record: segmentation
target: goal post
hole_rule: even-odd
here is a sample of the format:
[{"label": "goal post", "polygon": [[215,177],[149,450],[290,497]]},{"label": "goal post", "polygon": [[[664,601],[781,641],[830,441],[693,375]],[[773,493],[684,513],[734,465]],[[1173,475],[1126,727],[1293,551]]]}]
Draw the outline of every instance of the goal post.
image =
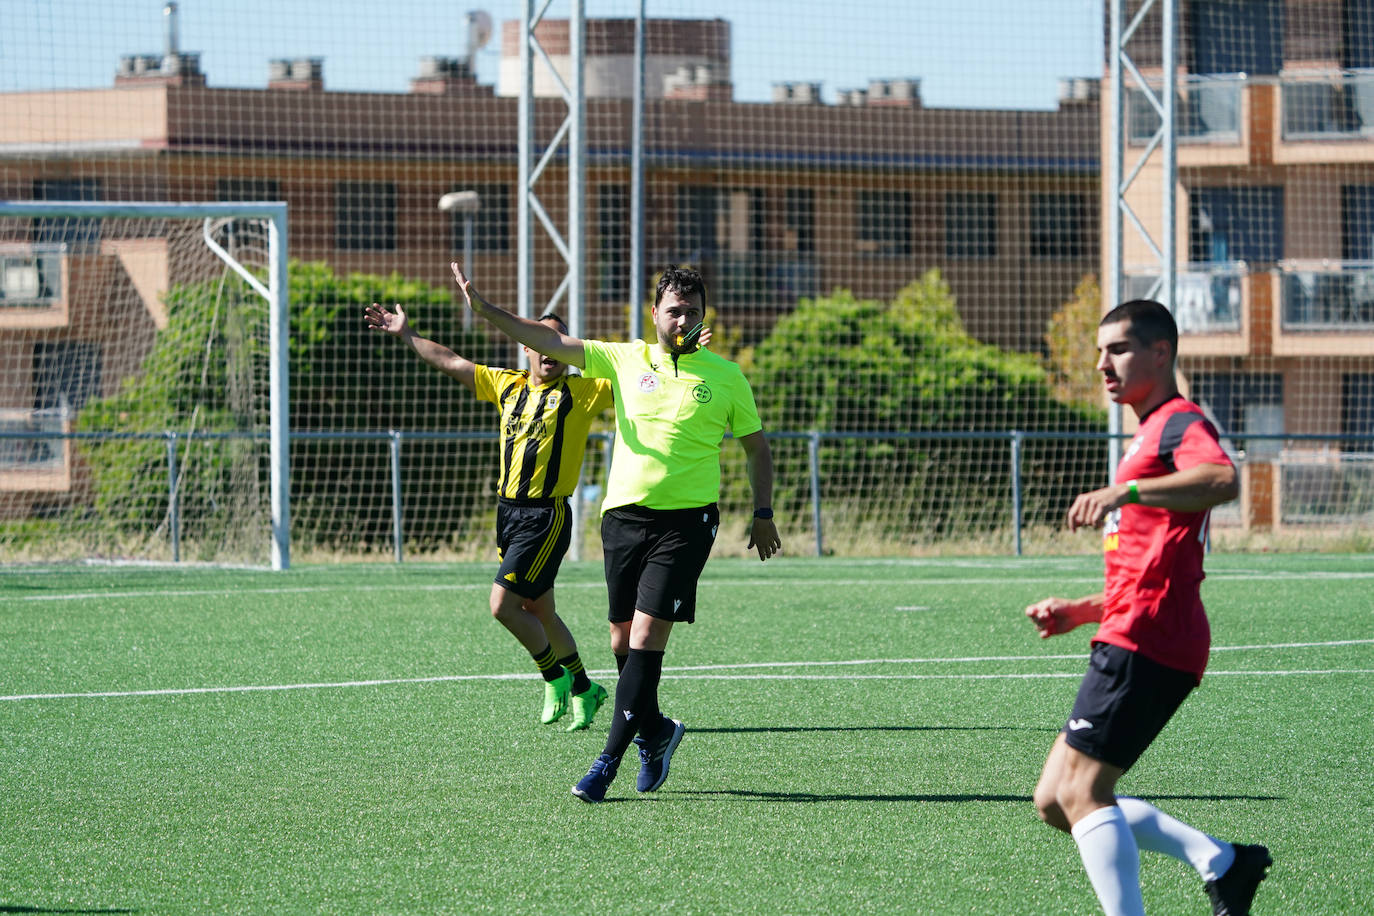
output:
[{"label": "goal post", "polygon": [[[267,303],[268,429],[269,531],[271,568],[282,571],[289,567],[290,504],[288,250],[286,202],[148,202],[0,201],[0,257],[6,264],[0,296],[0,340],[8,330],[26,332],[42,342],[64,343],[64,327],[76,341],[101,309],[100,296],[105,287],[88,277],[84,283],[72,263],[84,250],[117,251],[129,269],[128,285],[137,287],[146,307],[150,293],[139,284],[168,286],[184,280],[167,267],[168,257],[164,246],[161,272],[154,268],[141,278],[137,266],[150,260],[132,242],[147,241],[139,232],[126,230],[93,246],[92,239],[101,239],[102,229],[72,232],[71,226],[94,220],[123,220],[128,227],[144,221],[175,221],[183,246],[194,245],[196,229],[205,248],[223,262]],[[267,224],[265,263],[254,265],[268,276],[265,284],[213,235],[215,230],[234,220],[254,220]],[[177,493],[175,433],[171,434],[168,448],[170,487],[167,510],[168,524],[175,544]],[[72,372],[71,367],[61,365],[68,352],[52,349],[53,373]],[[40,265],[54,276],[40,280]],[[65,429],[61,434],[69,441],[76,435]],[[44,244],[51,254],[41,255]],[[58,289],[58,278],[67,285]],[[24,486],[11,483],[8,489]]]}]

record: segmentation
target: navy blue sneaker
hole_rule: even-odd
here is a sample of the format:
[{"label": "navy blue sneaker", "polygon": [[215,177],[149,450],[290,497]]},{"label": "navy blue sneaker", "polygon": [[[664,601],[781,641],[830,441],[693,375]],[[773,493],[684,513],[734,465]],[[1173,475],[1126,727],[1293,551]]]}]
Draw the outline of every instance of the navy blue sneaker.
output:
[{"label": "navy blue sneaker", "polygon": [[1273,864],[1267,848],[1261,845],[1249,845],[1235,844],[1235,859],[1225,873],[1215,880],[1205,883],[1205,888],[1211,902],[1214,916],[1249,916],[1251,903],[1259,884],[1266,876],[1266,869]]},{"label": "navy blue sneaker", "polygon": [[588,772],[571,790],[573,795],[588,803],[598,803],[604,800],[606,793],[618,770],[620,758],[602,754],[593,762]]},{"label": "navy blue sneaker", "polygon": [[685,727],[682,722],[664,717],[664,721],[668,727],[662,729],[659,737],[651,742],[638,735],[633,742],[638,745],[641,767],[637,777],[636,789],[640,792],[656,791],[667,780],[670,760],[685,732]]}]

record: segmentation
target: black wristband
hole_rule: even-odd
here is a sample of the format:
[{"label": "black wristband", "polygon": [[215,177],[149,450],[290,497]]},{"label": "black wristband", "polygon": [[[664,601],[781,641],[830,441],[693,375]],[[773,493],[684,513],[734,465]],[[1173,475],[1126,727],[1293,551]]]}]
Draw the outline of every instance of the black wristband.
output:
[{"label": "black wristband", "polygon": [[753,517],[759,519],[773,519],[773,510],[769,507],[763,507],[754,509]]}]

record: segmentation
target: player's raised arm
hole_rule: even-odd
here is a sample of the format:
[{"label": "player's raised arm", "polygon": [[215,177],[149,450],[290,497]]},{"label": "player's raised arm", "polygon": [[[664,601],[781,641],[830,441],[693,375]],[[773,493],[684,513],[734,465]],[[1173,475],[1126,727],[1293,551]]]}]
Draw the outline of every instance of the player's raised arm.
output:
[{"label": "player's raised arm", "polygon": [[451,267],[455,280],[472,310],[511,338],[537,352],[579,368],[585,368],[585,354],[582,340],[562,333],[547,324],[523,318],[487,301],[477,293],[457,262],[451,262]]},{"label": "player's raised arm", "polygon": [[373,330],[386,332],[398,338],[405,343],[427,364],[457,380],[475,392],[475,364],[447,347],[417,335],[408,323],[408,317],[399,304],[395,305],[395,312],[390,311],[375,302],[364,310],[364,322]]}]

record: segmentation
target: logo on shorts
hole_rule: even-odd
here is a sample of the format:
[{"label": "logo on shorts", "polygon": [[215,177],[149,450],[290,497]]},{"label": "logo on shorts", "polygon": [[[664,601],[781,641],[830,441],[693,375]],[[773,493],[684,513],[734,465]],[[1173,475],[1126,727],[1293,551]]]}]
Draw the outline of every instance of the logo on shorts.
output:
[{"label": "logo on shorts", "polygon": [[659,388],[659,380],[657,376],[651,373],[644,373],[639,377],[638,386],[641,391],[645,393],[653,393]]},{"label": "logo on shorts", "polygon": [[1093,728],[1093,724],[1088,720],[1081,718],[1073,719],[1072,717],[1068,722],[1068,726],[1070,730],[1076,731]]},{"label": "logo on shorts", "polygon": [[673,610],[675,614],[680,607],[682,603],[682,599],[675,599],[674,601]]},{"label": "logo on shorts", "polygon": [[700,383],[692,388],[692,394],[696,401],[700,403],[708,403],[712,398],[712,392],[704,383]]}]

